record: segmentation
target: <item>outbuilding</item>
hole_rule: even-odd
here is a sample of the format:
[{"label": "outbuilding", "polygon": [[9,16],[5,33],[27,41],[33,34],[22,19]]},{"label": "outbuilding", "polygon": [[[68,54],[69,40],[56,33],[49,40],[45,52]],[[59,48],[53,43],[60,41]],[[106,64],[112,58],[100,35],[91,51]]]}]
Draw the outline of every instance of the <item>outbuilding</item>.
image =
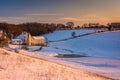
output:
[{"label": "outbuilding", "polygon": [[16,38],[14,39],[12,39],[12,44],[17,44],[15,45],[22,44],[26,44],[30,46],[35,45],[39,45],[43,46],[45,43],[45,38],[42,36],[33,36],[29,33],[25,32],[23,33]]}]

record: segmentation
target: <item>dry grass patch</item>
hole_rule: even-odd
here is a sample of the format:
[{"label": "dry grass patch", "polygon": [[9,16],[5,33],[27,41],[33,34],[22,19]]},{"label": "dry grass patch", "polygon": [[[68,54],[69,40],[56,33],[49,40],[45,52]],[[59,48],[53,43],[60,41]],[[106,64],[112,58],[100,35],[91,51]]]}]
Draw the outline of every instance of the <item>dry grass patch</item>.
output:
[{"label": "dry grass patch", "polygon": [[[0,61],[2,61],[2,63],[0,63],[0,69],[1,67],[0,76],[0,80],[112,80],[111,78],[107,78],[107,77],[100,76],[90,73],[77,69],[74,69],[74,68],[63,65],[50,61],[42,59],[35,58],[28,56],[19,54],[12,52],[10,52],[8,56],[0,56]],[[8,51],[7,52],[8,54]],[[5,70],[2,70],[3,69]]]}]

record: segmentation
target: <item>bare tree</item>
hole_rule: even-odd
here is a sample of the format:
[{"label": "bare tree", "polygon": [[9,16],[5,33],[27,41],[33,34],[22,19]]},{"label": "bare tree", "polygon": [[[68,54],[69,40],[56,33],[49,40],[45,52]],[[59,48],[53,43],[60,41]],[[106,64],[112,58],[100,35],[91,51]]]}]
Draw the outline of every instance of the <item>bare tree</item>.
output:
[{"label": "bare tree", "polygon": [[68,28],[73,28],[74,27],[74,23],[72,22],[67,22],[66,24]]}]

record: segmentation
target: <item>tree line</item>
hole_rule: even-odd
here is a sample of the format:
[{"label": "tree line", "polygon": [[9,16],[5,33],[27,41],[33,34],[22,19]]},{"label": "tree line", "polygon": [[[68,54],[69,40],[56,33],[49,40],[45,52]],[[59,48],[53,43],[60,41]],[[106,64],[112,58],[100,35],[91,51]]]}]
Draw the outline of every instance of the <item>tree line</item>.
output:
[{"label": "tree line", "polygon": [[56,27],[57,28],[55,24],[46,24],[48,23],[44,24],[42,23],[38,23],[34,22],[36,23],[30,23],[16,24],[1,23],[0,24],[0,30],[2,30],[4,34],[4,35],[8,35],[6,36],[10,38],[13,37],[13,38],[19,35],[23,32],[27,32],[31,34],[32,35],[37,36],[48,33],[53,32],[55,29],[56,31]]},{"label": "tree line", "polygon": [[52,32],[56,30],[72,29],[88,29],[88,28],[92,29],[96,29],[97,27],[97,29],[104,28],[109,28],[109,26],[100,25],[99,23],[95,23],[83,24],[84,25],[80,27],[80,26],[75,27],[73,22],[67,22],[65,26],[65,24],[60,24],[62,23],[56,24],[52,23],[50,24],[46,23],[42,23],[33,22],[31,23],[14,24],[2,23],[0,23],[0,30],[4,31],[2,32],[6,34],[3,35],[7,35],[7,37],[11,39],[12,38],[13,38],[19,35],[23,32],[27,32],[34,36],[38,36],[44,34]]}]

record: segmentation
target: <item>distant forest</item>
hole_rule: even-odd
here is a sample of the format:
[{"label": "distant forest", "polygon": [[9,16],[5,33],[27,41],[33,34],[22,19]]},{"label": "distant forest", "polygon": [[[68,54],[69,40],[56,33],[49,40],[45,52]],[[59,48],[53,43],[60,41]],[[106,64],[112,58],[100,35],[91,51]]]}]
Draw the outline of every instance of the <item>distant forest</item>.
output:
[{"label": "distant forest", "polygon": [[99,25],[101,24],[97,23],[92,24],[94,23],[90,24],[92,23],[87,24],[83,24],[83,26],[79,27],[81,26],[77,26],[75,27],[73,22],[67,22],[65,26],[65,24],[60,24],[62,23],[58,24],[50,23],[52,24],[45,23],[41,23],[33,22],[32,23],[28,23],[18,24],[12,24],[4,23],[0,23],[0,30],[2,30],[9,39],[14,38],[19,35],[23,32],[27,32],[34,36],[39,36],[45,34],[50,33],[56,30],[60,30],[71,29],[97,29],[106,28],[110,28],[109,26]]},{"label": "distant forest", "polygon": [[18,25],[5,23],[0,23],[0,30],[1,30],[6,33],[6,35],[10,38],[12,37],[10,36],[15,37],[22,33],[23,32],[28,32],[32,35],[37,36],[48,33],[53,32],[55,29],[56,31],[57,26],[54,24],[49,24],[35,23],[30,23],[16,24]]}]

